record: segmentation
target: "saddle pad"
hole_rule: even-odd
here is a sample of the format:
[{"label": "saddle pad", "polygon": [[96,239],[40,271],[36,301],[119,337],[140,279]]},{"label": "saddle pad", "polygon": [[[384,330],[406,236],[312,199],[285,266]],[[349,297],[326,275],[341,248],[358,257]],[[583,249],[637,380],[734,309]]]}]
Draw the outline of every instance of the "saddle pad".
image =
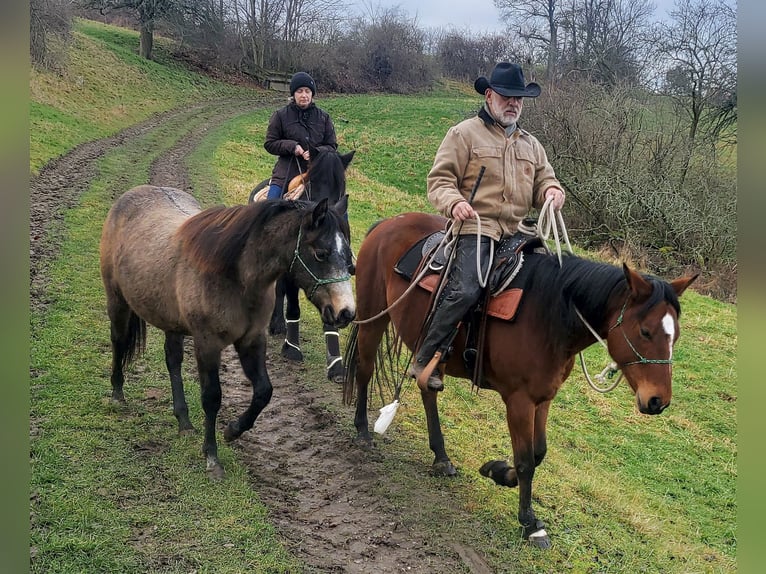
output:
[{"label": "saddle pad", "polygon": [[394,271],[405,278],[407,281],[411,281],[425,254],[442,240],[440,238],[444,236],[444,232],[437,232],[426,236],[419,240],[411,247],[407,251],[394,266]]},{"label": "saddle pad", "polygon": [[[519,288],[512,288],[506,290],[495,296],[490,297],[489,307],[487,312],[490,316],[508,321],[512,321],[517,313],[518,307],[522,297],[523,290]],[[425,277],[417,284],[422,288],[430,292],[434,292],[440,275],[432,274]]]}]

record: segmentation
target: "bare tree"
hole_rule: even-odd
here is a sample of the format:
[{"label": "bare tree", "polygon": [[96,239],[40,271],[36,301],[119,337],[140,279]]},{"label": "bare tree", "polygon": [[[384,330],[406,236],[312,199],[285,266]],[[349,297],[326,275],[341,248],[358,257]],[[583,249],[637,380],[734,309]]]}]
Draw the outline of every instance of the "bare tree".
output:
[{"label": "bare tree", "polygon": [[494,0],[494,4],[503,18],[509,21],[509,28],[517,31],[519,37],[532,43],[542,46],[546,53],[545,78],[551,80],[557,77],[558,71],[559,47],[559,30],[563,17],[558,0]]},{"label": "bare tree", "polygon": [[666,67],[664,90],[672,96],[678,108],[689,120],[689,141],[694,142],[701,136],[717,139],[723,130],[733,125],[736,120],[737,58],[737,39],[736,10],[724,0],[677,0],[674,10],[670,14],[670,21],[658,23],[654,31],[653,40],[658,58]]},{"label": "bare tree", "polygon": [[527,59],[511,48],[504,34],[486,34],[478,36],[472,35],[469,30],[459,31],[454,28],[446,32],[442,32],[436,42],[435,54],[444,75],[451,78],[463,81],[472,81],[479,76],[487,73],[499,61],[508,60],[519,61],[527,63]]},{"label": "bare tree", "polygon": [[648,0],[571,0],[562,23],[560,36],[562,40],[561,55],[568,70],[587,74],[591,79],[607,85],[614,85],[619,81],[625,80],[635,83],[639,80],[640,58],[639,54],[644,45],[642,35],[649,26],[653,8]]},{"label": "bare tree", "polygon": [[140,37],[139,52],[141,56],[147,59],[152,59],[153,42],[155,26],[159,19],[177,10],[182,10],[181,0],[82,0],[82,7],[96,9],[103,14],[113,11],[133,13],[138,23]]},{"label": "bare tree", "polygon": [[669,22],[660,22],[655,28],[653,38],[658,59],[666,68],[664,88],[673,100],[677,114],[688,121],[686,152],[683,167],[676,181],[677,188],[683,186],[690,174],[691,164],[700,143],[705,143],[705,153],[712,153],[714,157],[723,134],[736,139],[737,42],[736,15],[735,9],[723,0],[677,0]]},{"label": "bare tree", "polygon": [[57,41],[65,42],[70,38],[72,22],[71,4],[69,0],[30,0],[30,56],[32,64],[47,67],[55,67],[60,63],[55,60],[60,56],[61,51],[52,49],[51,43]]}]

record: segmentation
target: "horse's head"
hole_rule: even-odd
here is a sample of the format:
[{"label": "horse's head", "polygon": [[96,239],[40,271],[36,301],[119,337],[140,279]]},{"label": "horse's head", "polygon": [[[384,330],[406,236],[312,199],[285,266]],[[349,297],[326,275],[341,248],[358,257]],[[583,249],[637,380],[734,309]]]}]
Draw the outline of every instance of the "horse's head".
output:
[{"label": "horse's head", "polygon": [[677,279],[669,283],[653,278],[643,276],[623,264],[623,269],[627,284],[627,292],[615,312],[607,338],[607,343],[610,354],[624,374],[635,395],[639,411],[644,414],[659,414],[670,404],[672,392],[671,384],[673,348],[680,332],[678,320],[680,309],[678,298],[695,279],[697,275]]},{"label": "horse's head", "polygon": [[353,158],[355,150],[343,155],[334,150],[324,148],[320,150],[311,146],[309,150],[311,159],[308,167],[309,199],[316,201],[327,198],[333,203],[338,201],[346,192],[346,182],[345,171]]},{"label": "horse's head", "polygon": [[331,206],[326,198],[309,207],[302,220],[296,252],[291,269],[293,278],[320,312],[324,323],[342,327],[347,325],[355,318],[355,301],[350,281],[349,266],[351,259],[351,251],[346,213],[348,204],[348,196],[344,194],[336,204]]}]

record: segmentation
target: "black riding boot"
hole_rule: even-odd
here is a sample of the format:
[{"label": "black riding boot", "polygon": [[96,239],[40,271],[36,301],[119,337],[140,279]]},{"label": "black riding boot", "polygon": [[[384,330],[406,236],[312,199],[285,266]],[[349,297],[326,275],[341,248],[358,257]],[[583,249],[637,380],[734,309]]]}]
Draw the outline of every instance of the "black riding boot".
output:
[{"label": "black riding boot", "polygon": [[[437,351],[441,351],[441,362],[446,361],[446,353],[457,331],[456,327],[468,311],[476,305],[483,291],[479,283],[477,268],[476,241],[474,236],[465,235],[460,238],[446,282],[437,301],[426,333],[410,368],[410,375],[418,379]],[[444,387],[437,369],[433,369],[426,382],[427,389],[440,392]],[[487,269],[491,238],[481,237],[481,250],[482,274]]]}]

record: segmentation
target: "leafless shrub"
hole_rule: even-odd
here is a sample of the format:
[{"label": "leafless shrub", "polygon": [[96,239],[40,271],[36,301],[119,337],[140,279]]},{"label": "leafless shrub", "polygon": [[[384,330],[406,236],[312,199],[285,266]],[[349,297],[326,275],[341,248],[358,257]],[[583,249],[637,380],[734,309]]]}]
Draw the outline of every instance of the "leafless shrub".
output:
[{"label": "leafless shrub", "polygon": [[733,170],[703,147],[694,147],[694,159],[687,168],[688,146],[687,129],[670,108],[662,108],[660,100],[630,87],[618,86],[612,90],[586,81],[553,87],[525,109],[526,126],[544,142],[551,160],[568,192],[566,215],[568,226],[578,243],[593,246],[611,245],[623,254],[632,246],[631,257],[643,257],[655,272],[664,272],[690,265],[705,271],[730,266],[736,259],[736,183]]},{"label": "leafless shrub", "polygon": [[60,69],[63,65],[61,59],[65,52],[60,48],[61,44],[68,42],[71,37],[72,17],[72,10],[71,3],[67,0],[30,0],[30,56],[32,64],[52,69]]}]

